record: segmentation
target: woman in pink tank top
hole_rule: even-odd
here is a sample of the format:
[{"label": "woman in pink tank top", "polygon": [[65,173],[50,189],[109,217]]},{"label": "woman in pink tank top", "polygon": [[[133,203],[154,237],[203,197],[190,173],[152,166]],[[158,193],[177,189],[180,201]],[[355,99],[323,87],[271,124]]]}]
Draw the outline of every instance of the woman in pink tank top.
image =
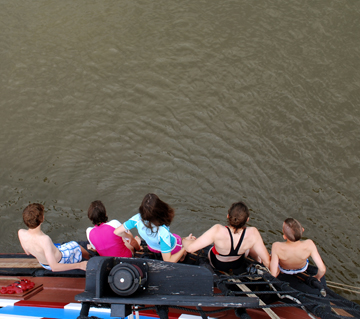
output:
[{"label": "woman in pink tank top", "polygon": [[94,225],[94,227],[90,227],[86,230],[87,238],[90,244],[90,248],[97,251],[100,256],[123,257],[133,257],[134,250],[139,250],[140,248],[139,243],[141,239],[135,240],[130,232],[131,237],[130,242],[126,242],[120,237],[114,234],[114,230],[122,224],[117,220],[112,220],[108,223],[108,218],[105,207],[102,202],[97,200],[97,201],[92,202],[88,210],[88,216]]}]

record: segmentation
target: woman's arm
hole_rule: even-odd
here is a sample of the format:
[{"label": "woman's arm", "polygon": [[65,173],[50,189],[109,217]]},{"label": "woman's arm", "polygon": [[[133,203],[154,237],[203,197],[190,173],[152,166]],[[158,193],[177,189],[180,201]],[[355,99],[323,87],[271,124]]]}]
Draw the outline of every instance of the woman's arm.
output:
[{"label": "woman's arm", "polygon": [[129,242],[131,246],[135,248],[135,250],[140,250],[141,248],[139,244],[135,238],[133,237],[132,233],[125,228],[123,224],[114,230],[114,234],[120,237]]},{"label": "woman's arm", "polygon": [[87,239],[89,243],[87,246],[87,249],[90,250],[95,251],[96,253],[96,249],[95,247],[92,243],[90,239],[90,234],[91,230],[95,227],[89,227],[86,229],[86,233]]},{"label": "woman's arm", "polygon": [[270,266],[270,256],[265,246],[261,236],[258,230],[254,227],[253,226],[253,230],[254,234],[253,235],[255,240],[253,245],[250,249],[250,254],[252,257],[260,262],[262,262],[265,266],[269,268]]},{"label": "woman's arm", "polygon": [[[174,254],[171,254],[171,252],[165,253],[162,252],[162,257],[164,261],[172,262],[176,263],[187,253],[183,245],[181,249],[181,250]],[[191,241],[195,240],[195,237],[191,234],[187,237],[182,239],[182,246],[184,241],[184,240],[188,240]]]},{"label": "woman's arm", "polygon": [[127,233],[125,228],[123,224],[114,230],[114,234],[120,237],[129,239],[130,242],[132,235],[130,237],[129,233]]},{"label": "woman's arm", "polygon": [[192,253],[201,249],[214,243],[216,235],[223,225],[217,224],[213,226],[198,238],[196,240],[192,240],[187,238],[183,239],[182,243],[186,250],[188,252]]},{"label": "woman's arm", "polygon": [[278,266],[279,264],[279,258],[277,252],[277,242],[276,242],[274,243],[273,243],[271,251],[271,252],[270,271],[272,276],[277,277],[280,271]]},{"label": "woman's arm", "polygon": [[179,261],[186,251],[184,247],[181,250],[174,254],[171,254],[171,252],[167,253],[162,253],[162,257],[164,261],[176,263]]}]

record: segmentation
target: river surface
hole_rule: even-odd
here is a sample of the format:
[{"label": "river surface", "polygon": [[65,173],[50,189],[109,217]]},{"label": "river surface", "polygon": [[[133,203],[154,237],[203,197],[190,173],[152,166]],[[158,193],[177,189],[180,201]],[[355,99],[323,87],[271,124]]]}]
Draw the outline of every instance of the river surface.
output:
[{"label": "river surface", "polygon": [[[282,221],[289,216],[298,219],[305,229],[304,237],[314,240],[327,267],[327,279],[349,285],[360,286],[360,211],[360,1],[187,1],[133,1],[50,1],[0,0],[0,151],[0,252],[22,252],[16,231],[23,226],[22,211],[30,202],[42,202],[47,210],[43,230],[56,242],[85,239],[85,228],[92,225],[86,215],[91,200],[102,200],[110,217],[124,221],[136,213],[144,195],[152,191],[175,208],[176,215],[171,228],[174,233],[199,235],[215,223],[225,223],[227,211],[232,202],[244,200],[251,209],[250,225],[258,227],[269,251],[273,242],[282,240]],[[360,304],[360,295],[337,291]]]}]

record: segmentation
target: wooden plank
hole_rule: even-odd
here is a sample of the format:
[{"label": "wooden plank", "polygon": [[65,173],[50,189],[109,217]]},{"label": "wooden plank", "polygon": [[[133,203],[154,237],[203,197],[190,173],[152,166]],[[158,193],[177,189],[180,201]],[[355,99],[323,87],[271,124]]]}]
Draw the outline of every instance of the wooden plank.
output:
[{"label": "wooden plank", "polygon": [[56,301],[58,303],[62,302],[65,303],[75,302],[75,295],[76,295],[84,291],[85,285],[85,278],[55,277],[34,277],[30,279],[37,284],[43,284],[43,290],[33,296],[28,300],[36,302],[52,302]]},{"label": "wooden plank", "polygon": [[[231,279],[232,282],[238,282],[237,287],[241,289],[244,292],[248,292],[247,296],[250,297],[257,297],[247,286],[240,281],[240,279],[234,280],[236,279]],[[279,317],[272,309],[268,308],[263,308],[263,312],[264,310],[270,318],[275,319],[280,319]],[[263,306],[266,305],[259,297],[259,304]]]},{"label": "wooden plank", "polygon": [[334,303],[330,302],[331,306],[332,306],[332,310],[335,314],[346,317],[354,317],[351,314],[346,311],[342,309],[336,308],[336,305]]},{"label": "wooden plank", "polygon": [[43,268],[35,258],[0,258],[0,268]]}]

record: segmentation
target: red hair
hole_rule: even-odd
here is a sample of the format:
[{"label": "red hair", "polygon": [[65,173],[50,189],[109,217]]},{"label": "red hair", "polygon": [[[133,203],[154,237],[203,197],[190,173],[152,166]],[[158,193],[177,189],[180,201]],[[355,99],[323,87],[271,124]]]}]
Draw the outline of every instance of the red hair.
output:
[{"label": "red hair", "polygon": [[34,204],[30,204],[24,209],[23,214],[23,220],[27,227],[31,229],[33,229],[39,226],[44,220],[44,207],[42,204],[36,203],[32,203]]}]

